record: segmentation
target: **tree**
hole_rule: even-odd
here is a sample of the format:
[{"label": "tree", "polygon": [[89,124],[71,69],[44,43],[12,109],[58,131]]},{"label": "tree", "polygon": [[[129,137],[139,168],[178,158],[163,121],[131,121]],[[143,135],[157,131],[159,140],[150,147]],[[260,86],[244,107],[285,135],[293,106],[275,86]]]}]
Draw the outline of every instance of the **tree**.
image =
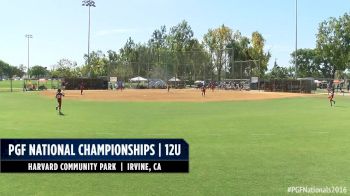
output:
[{"label": "tree", "polygon": [[295,76],[295,67],[293,66],[288,66],[287,69],[288,75],[290,78],[294,78]]},{"label": "tree", "polygon": [[232,38],[232,30],[224,25],[222,25],[222,26],[218,28],[213,30],[209,29],[207,34],[204,35],[204,42],[211,54],[213,63],[216,69],[218,77],[218,81],[221,81],[221,73],[224,66],[227,63],[228,59],[228,51],[226,50],[229,43],[231,42]]},{"label": "tree", "polygon": [[22,77],[24,75],[23,71],[18,68],[15,66],[10,66],[9,69],[10,67],[8,74],[9,77],[12,78],[14,76]]},{"label": "tree", "polygon": [[54,78],[66,78],[82,76],[80,75],[82,74],[77,71],[77,63],[74,61],[67,59],[64,58],[60,59],[54,67],[56,68],[51,72],[51,77]]},{"label": "tree", "polygon": [[265,39],[263,37],[259,32],[256,31],[252,33],[252,37],[251,40],[252,46],[249,53],[251,58],[254,60],[258,60],[260,62],[254,65],[256,66],[251,68],[254,75],[260,76],[264,74],[264,73],[267,69],[268,63],[271,56],[270,52],[264,52],[265,43]]},{"label": "tree", "polygon": [[154,77],[166,79],[170,77],[176,76],[186,80],[206,79],[208,78],[220,80],[222,74],[234,76],[234,66],[233,59],[237,60],[255,62],[250,65],[244,71],[250,74],[252,68],[257,74],[265,72],[270,54],[263,51],[265,41],[261,34],[254,32],[251,39],[241,35],[238,30],[233,34],[232,30],[224,25],[220,26],[216,29],[209,29],[202,43],[193,37],[194,33],[187,21],[183,20],[177,25],[172,27],[168,30],[164,25],[154,31],[147,43],[135,43],[131,37],[128,38],[125,44],[118,52],[110,50],[106,53],[99,51],[90,53],[90,64],[87,66],[87,55],[85,55],[86,61],[85,65],[80,68],[75,68],[74,71],[83,75],[93,77],[114,75],[126,79],[132,76],[139,75],[146,77]]},{"label": "tree", "polygon": [[97,50],[99,51],[92,51],[90,54],[90,63],[88,66],[87,58],[87,54],[85,54],[86,60],[86,69],[84,69],[82,74],[86,75],[90,77],[107,76],[108,68],[108,66],[106,65],[104,60],[105,56],[101,50]]},{"label": "tree", "polygon": [[4,76],[8,76],[7,71],[8,70],[10,65],[7,63],[1,60],[0,61],[0,79],[4,78],[2,77]]},{"label": "tree", "polygon": [[1,80],[3,76],[8,76],[6,77],[12,78],[13,76],[17,76],[21,77],[23,76],[23,72],[18,68],[14,66],[12,66],[5,62],[1,60],[0,61],[0,78]]},{"label": "tree", "polygon": [[47,67],[44,67],[37,65],[32,67],[31,68],[29,71],[30,75],[36,77],[34,78],[39,79],[40,77],[44,77],[49,73],[47,69]]},{"label": "tree", "polygon": [[149,40],[149,44],[151,48],[154,48],[157,53],[157,64],[160,65],[160,60],[161,51],[165,49],[166,45],[167,34],[166,33],[166,27],[164,24],[160,29],[156,29],[153,33],[151,39]]},{"label": "tree", "polygon": [[107,58],[104,59],[106,66],[107,64],[108,69],[108,73],[107,75],[109,76],[116,75],[116,70],[118,66],[119,55],[114,51],[110,50],[108,50],[107,53]]},{"label": "tree", "polygon": [[274,66],[271,70],[271,72],[267,74],[267,78],[272,79],[284,79],[288,78],[289,74],[289,72],[288,68],[284,67],[282,67],[278,66],[277,62],[276,61],[275,59]]},{"label": "tree", "polygon": [[192,40],[194,34],[191,27],[188,23],[187,21],[183,20],[182,22],[175,26],[170,29],[170,33],[168,37],[169,37],[168,41],[170,42],[170,46],[173,50],[180,51],[184,49],[189,45],[191,40]]},{"label": "tree", "polygon": [[[322,77],[322,73],[320,72],[320,68],[317,59],[320,58],[316,55],[319,55],[315,49],[298,49],[296,55],[297,53],[297,61],[298,65],[297,74],[298,77],[316,77],[314,78]],[[295,51],[290,54],[292,58],[291,62],[294,66],[295,62]]]},{"label": "tree", "polygon": [[248,37],[242,36],[240,32],[236,31],[233,36],[233,38],[227,47],[231,49],[228,55],[230,60],[229,63],[229,73],[233,78],[237,78],[241,77],[241,69],[240,67],[245,65],[242,63],[235,63],[235,61],[248,61],[253,60],[250,56],[251,47],[250,44],[250,40]]},{"label": "tree", "polygon": [[213,68],[209,66],[210,62],[210,58],[209,53],[205,50],[205,46],[198,41],[197,39],[193,39],[191,42],[189,51],[187,56],[187,60],[188,59],[186,64],[188,64],[187,69],[188,80],[196,80],[200,78],[204,80],[209,76],[210,76],[213,70]]},{"label": "tree", "polygon": [[23,64],[20,64],[18,68],[18,73],[16,75],[19,77],[23,77],[26,72],[26,69]]},{"label": "tree", "polygon": [[167,43],[170,49],[170,56],[174,57],[173,61],[174,67],[173,65],[174,74],[177,75],[182,75],[186,73],[187,65],[188,64],[187,53],[190,52],[190,48],[194,33],[193,32],[191,27],[188,23],[187,21],[183,20],[182,22],[175,26],[170,28],[170,33],[167,37]]},{"label": "tree", "polygon": [[327,20],[322,22],[319,26],[317,37],[317,45],[316,49],[318,54],[320,55],[318,59],[315,59],[320,66],[321,71],[329,77],[334,79],[336,71],[337,70],[343,71],[347,68],[349,68],[350,56],[350,16],[346,13],[337,19],[335,18],[331,18]]},{"label": "tree", "polygon": [[136,49],[136,45],[132,39],[133,38],[129,37],[126,43],[123,48],[120,49],[119,54],[120,52],[120,57],[121,67],[118,68],[119,72],[122,72],[124,76],[124,79],[133,75],[133,71],[135,73],[138,73],[134,71],[137,70],[137,65],[135,66],[136,65],[132,62],[136,62],[138,57],[137,56]]}]

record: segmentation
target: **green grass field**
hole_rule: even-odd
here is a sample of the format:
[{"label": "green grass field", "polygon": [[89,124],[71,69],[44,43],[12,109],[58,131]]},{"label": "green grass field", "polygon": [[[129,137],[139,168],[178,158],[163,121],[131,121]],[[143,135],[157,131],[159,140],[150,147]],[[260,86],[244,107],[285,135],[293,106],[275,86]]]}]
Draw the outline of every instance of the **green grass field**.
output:
[{"label": "green grass field", "polygon": [[330,107],[326,96],[281,99],[277,100],[206,103],[139,103],[78,101],[64,100],[63,105],[64,116],[59,116],[55,110],[55,100],[40,96],[35,93],[19,93],[0,93],[0,138],[183,138],[190,144],[190,173],[186,174],[87,174],[0,174],[0,195],[287,195],[287,187],[292,186],[344,186],[350,189],[350,97],[336,96],[336,107]]}]

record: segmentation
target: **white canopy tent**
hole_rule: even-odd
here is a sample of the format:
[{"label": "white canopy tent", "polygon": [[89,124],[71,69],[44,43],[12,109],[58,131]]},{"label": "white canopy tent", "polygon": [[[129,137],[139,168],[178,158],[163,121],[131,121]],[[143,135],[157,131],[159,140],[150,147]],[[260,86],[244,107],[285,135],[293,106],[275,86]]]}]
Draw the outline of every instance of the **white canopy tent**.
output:
[{"label": "white canopy tent", "polygon": [[133,82],[142,82],[149,81],[147,79],[139,76],[133,78],[131,78],[130,81]]},{"label": "white canopy tent", "polygon": [[175,77],[172,78],[167,81],[171,82],[175,82],[176,80],[176,82],[181,81],[181,80]]},{"label": "white canopy tent", "polygon": [[193,83],[195,84],[204,84],[204,81],[203,81],[198,80]]},{"label": "white canopy tent", "polygon": [[322,81],[316,80],[314,80],[314,83],[318,84],[322,83]]}]

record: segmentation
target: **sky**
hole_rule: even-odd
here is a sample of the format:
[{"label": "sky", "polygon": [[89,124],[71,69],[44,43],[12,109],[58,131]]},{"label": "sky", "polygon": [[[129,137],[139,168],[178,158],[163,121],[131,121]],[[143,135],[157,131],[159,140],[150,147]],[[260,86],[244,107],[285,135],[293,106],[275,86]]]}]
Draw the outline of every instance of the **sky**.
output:
[{"label": "sky", "polygon": [[[269,69],[273,66],[275,59],[280,66],[289,66],[291,58],[289,54],[295,50],[295,0],[150,0],[95,0],[96,7],[91,7],[91,35],[90,50],[101,50],[105,52],[109,50],[119,51],[130,37],[137,43],[146,43],[150,38],[154,30],[164,25],[169,29],[184,20],[188,22],[194,32],[194,37],[201,41],[210,28],[217,28],[223,24],[234,30],[238,30],[245,36],[250,37],[252,32],[259,31],[266,40],[265,51],[270,51],[272,55],[269,64]],[[57,63],[60,59],[65,58],[75,61],[81,66],[85,62],[83,57],[87,52],[88,28],[88,7],[83,7],[81,0],[0,0],[0,59],[14,66],[28,65],[28,41],[24,34],[33,34],[29,47],[30,51],[30,66],[39,65],[50,68]],[[298,0],[298,48],[314,48],[319,23],[332,17],[339,17],[350,11],[349,0]]]}]

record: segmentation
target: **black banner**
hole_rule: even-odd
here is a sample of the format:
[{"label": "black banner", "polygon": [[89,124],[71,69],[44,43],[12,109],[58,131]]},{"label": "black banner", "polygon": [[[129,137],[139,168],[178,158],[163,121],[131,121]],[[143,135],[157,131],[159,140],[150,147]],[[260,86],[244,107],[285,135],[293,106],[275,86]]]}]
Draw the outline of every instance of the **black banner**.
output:
[{"label": "black banner", "polygon": [[98,172],[107,173],[178,173],[185,173],[189,172],[189,145],[182,139],[0,139],[0,145],[1,149],[0,172],[17,172],[40,173],[74,173],[78,172],[94,173]]},{"label": "black banner", "polygon": [[189,165],[188,161],[94,161],[96,162],[89,161],[85,162],[81,161],[49,161],[45,162],[41,161],[8,161],[6,162],[2,162],[1,169],[1,173],[16,172],[45,173],[77,173],[86,172],[97,173],[95,172],[104,173],[185,173],[189,172]]}]

